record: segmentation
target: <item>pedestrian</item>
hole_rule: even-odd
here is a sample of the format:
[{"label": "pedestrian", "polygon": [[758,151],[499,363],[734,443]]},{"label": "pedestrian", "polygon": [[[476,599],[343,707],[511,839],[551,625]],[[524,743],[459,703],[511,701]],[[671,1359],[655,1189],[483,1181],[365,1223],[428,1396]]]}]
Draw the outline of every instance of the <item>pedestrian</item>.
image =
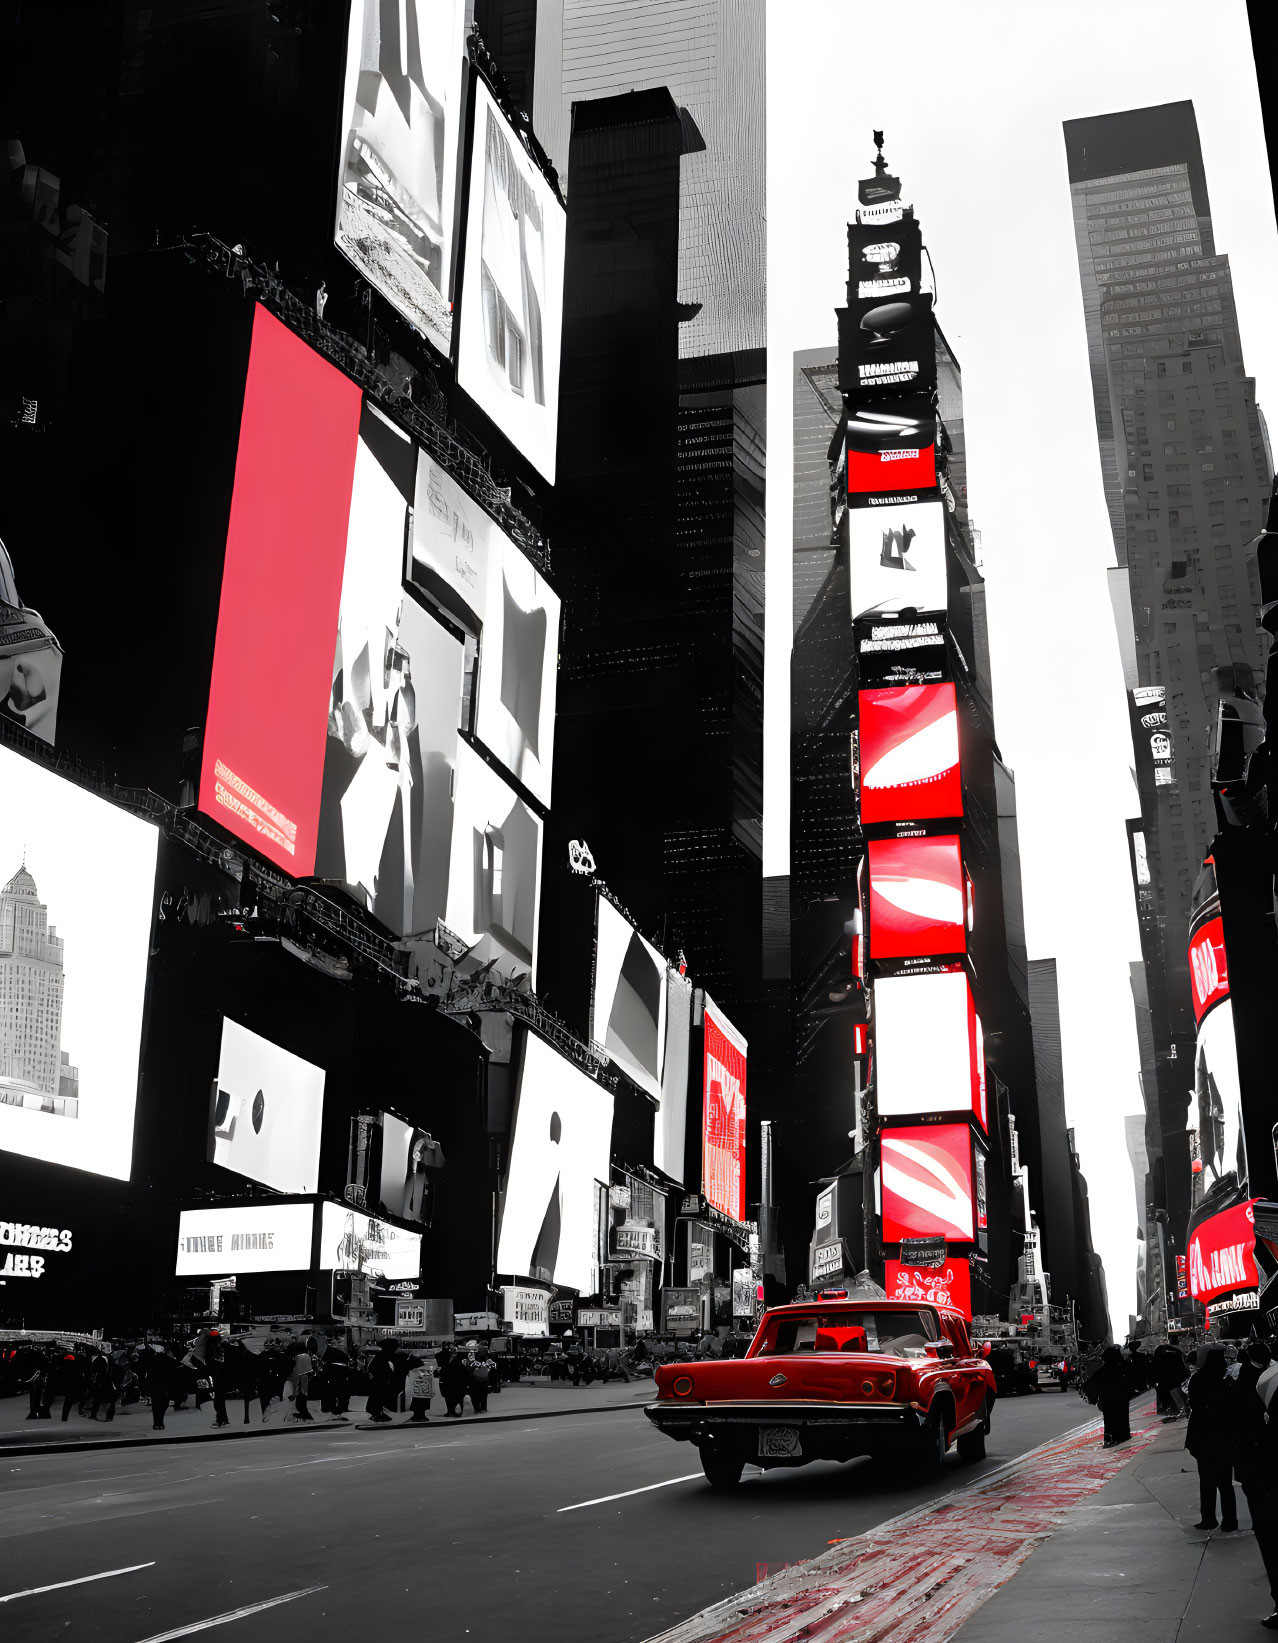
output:
[{"label": "pedestrian", "polygon": [[269,1406],[275,1398],[281,1395],[283,1378],[279,1351],[273,1343],[267,1342],[257,1360],[256,1387],[263,1425],[267,1423]]},{"label": "pedestrian", "polygon": [[96,1421],[99,1408],[106,1405],[105,1421],[110,1422],[114,1420],[117,1395],[117,1389],[110,1357],[99,1349],[94,1349],[88,1367],[89,1418]]},{"label": "pedestrian", "polygon": [[423,1424],[429,1420],[429,1408],[434,1389],[432,1376],[429,1368],[422,1360],[414,1358],[407,1378],[406,1389],[411,1409],[410,1424]]},{"label": "pedestrian", "polygon": [[1164,1341],[1157,1347],[1153,1356],[1153,1369],[1158,1411],[1166,1423],[1182,1418],[1186,1412],[1185,1396],[1181,1389],[1186,1376],[1185,1361],[1179,1349],[1169,1341]]},{"label": "pedestrian", "polygon": [[151,1405],[154,1431],[165,1430],[165,1415],[177,1387],[177,1379],[180,1366],[165,1348],[161,1347],[153,1352],[150,1362],[147,1366],[147,1389]]},{"label": "pedestrian", "polygon": [[342,1347],[330,1342],[324,1358],[325,1375],[324,1380],[326,1397],[330,1413],[335,1417],[344,1417],[349,1406],[351,1370],[349,1356]]},{"label": "pedestrian", "polygon": [[573,1337],[567,1346],[565,1354],[566,1361],[571,1374],[573,1387],[580,1386],[583,1371],[585,1367],[585,1353],[580,1339]]},{"label": "pedestrian", "polygon": [[204,1345],[204,1364],[214,1408],[214,1428],[219,1429],[230,1425],[226,1405],[226,1397],[228,1370],[225,1347],[218,1330],[211,1330]]},{"label": "pedestrian", "polygon": [[1231,1390],[1234,1468],[1248,1504],[1252,1525],[1271,1590],[1273,1611],[1260,1622],[1265,1628],[1278,1631],[1278,1422],[1271,1422],[1265,1393],[1271,1397],[1277,1377],[1272,1353],[1264,1341],[1255,1340],[1248,1344]]},{"label": "pedestrian", "polygon": [[71,1410],[81,1397],[84,1379],[82,1363],[73,1350],[55,1354],[46,1386],[44,1407],[51,1412],[51,1406],[58,1398],[62,1399],[61,1421],[68,1421]]},{"label": "pedestrian", "polygon": [[395,1406],[399,1389],[399,1372],[395,1357],[397,1343],[388,1339],[382,1341],[369,1367],[370,1389],[366,1406],[371,1421],[384,1424],[392,1419],[388,1411]]},{"label": "pedestrian", "polygon": [[1088,1397],[1101,1408],[1104,1421],[1103,1448],[1113,1447],[1130,1440],[1129,1408],[1131,1393],[1128,1367],[1119,1348],[1112,1345],[1105,1348],[1100,1368],[1091,1376],[1087,1384]]},{"label": "pedestrian", "polygon": [[298,1350],[293,1363],[292,1374],[294,1389],[294,1419],[299,1422],[312,1422],[314,1418],[309,1410],[308,1401],[310,1378],[314,1368],[315,1356],[311,1348],[316,1344],[313,1337],[308,1337]]},{"label": "pedestrian", "polygon": [[482,1347],[469,1362],[468,1389],[474,1411],[478,1413],[487,1413],[487,1400],[494,1367]]},{"label": "pedestrian", "polygon": [[1224,1533],[1233,1533],[1238,1529],[1236,1503],[1232,1480],[1235,1411],[1232,1395],[1236,1388],[1226,1383],[1224,1352],[1217,1348],[1208,1352],[1204,1365],[1190,1379],[1188,1391],[1189,1417],[1185,1446],[1197,1463],[1200,1492],[1200,1520],[1194,1527],[1200,1531],[1217,1528],[1216,1503],[1219,1494],[1221,1509],[1220,1527]]},{"label": "pedestrian", "polygon": [[447,1415],[451,1417],[459,1417],[463,1412],[463,1402],[468,1386],[468,1372],[464,1358],[455,1350],[446,1346],[441,1349],[437,1356],[440,1392],[444,1401]]},{"label": "pedestrian", "polygon": [[49,1355],[38,1348],[33,1350],[29,1363],[30,1374],[25,1377],[22,1383],[29,1392],[29,1412],[26,1419],[47,1419],[51,1418],[45,1399],[45,1395],[51,1367]]}]

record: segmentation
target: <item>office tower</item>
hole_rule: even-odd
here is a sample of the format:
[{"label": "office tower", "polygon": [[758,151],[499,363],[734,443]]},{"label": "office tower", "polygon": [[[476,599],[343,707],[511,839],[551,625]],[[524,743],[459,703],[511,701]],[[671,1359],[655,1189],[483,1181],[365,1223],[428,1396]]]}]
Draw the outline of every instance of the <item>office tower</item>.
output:
[{"label": "office tower", "polygon": [[684,358],[762,349],[765,345],[764,7],[748,0],[538,0],[535,71],[535,122],[539,137],[571,190],[569,157],[574,105],[633,91],[667,88],[677,107],[683,134],[684,163],[679,213],[679,355]]},{"label": "office tower", "polygon": [[1250,543],[1262,525],[1271,487],[1272,461],[1252,382],[1245,372],[1228,259],[1217,251],[1194,111],[1189,101],[1067,122],[1064,128],[1103,478],[1117,564],[1110,577],[1129,694],[1142,818],[1129,832],[1153,1035],[1159,1154],[1149,1160],[1174,1231],[1184,1227],[1189,1205],[1185,1131],[1195,1038],[1186,948],[1193,886],[1215,831],[1209,763],[1220,698],[1263,688],[1264,645],[1251,613],[1261,594]]},{"label": "office tower", "polygon": [[35,881],[23,863],[0,892],[0,1079],[10,1082],[15,1096],[23,1091],[57,1096],[62,1068],[61,1033],[64,980],[64,943],[48,920],[47,906],[40,901]]},{"label": "office tower", "polygon": [[1051,1275],[1053,1295],[1079,1295],[1079,1283],[1069,1147],[1065,1110],[1060,1014],[1056,962],[1055,958],[1029,960],[1028,971],[1029,1005],[1032,1022],[1040,1154],[1040,1181],[1044,1213],[1044,1263]]}]

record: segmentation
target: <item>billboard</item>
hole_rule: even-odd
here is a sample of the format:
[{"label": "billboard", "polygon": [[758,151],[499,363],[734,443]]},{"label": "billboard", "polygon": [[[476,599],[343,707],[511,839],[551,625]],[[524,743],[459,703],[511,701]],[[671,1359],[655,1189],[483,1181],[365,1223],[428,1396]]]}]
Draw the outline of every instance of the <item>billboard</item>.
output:
[{"label": "billboard", "polygon": [[497,961],[495,974],[506,979],[529,973],[535,987],[539,897],[543,835],[542,822],[506,782],[465,741],[458,745],[451,854],[444,922],[459,938],[471,945],[479,962]]},{"label": "billboard", "polygon": [[1208,1011],[1216,1004],[1229,997],[1229,983],[1222,917],[1218,914],[1198,927],[1191,937],[1189,947],[1189,964],[1193,1005],[1196,1023],[1201,1024]]},{"label": "billboard", "polygon": [[0,1070],[0,1150],[125,1181],[130,1179],[158,839],[156,828],[5,747],[0,747]]},{"label": "billboard", "polygon": [[949,672],[944,619],[903,620],[888,618],[862,627],[856,637],[858,683],[865,689],[907,686],[943,682]]},{"label": "billboard", "polygon": [[487,597],[480,647],[475,735],[541,803],[550,805],[561,600],[525,555],[494,525],[487,581]]},{"label": "billboard", "polygon": [[510,1158],[503,1195],[497,1261],[498,1273],[539,1279],[589,1295],[596,1290],[599,1225],[597,1206],[599,1185],[608,1181],[614,1097],[541,1039],[526,1031],[520,1065]]},{"label": "billboard", "polygon": [[889,1258],[885,1261],[885,1288],[888,1297],[895,1301],[909,1301],[957,1308],[969,1322],[972,1316],[970,1262],[966,1257],[947,1256],[939,1267],[927,1267],[908,1264]]},{"label": "billboard", "polygon": [[179,1215],[175,1276],[230,1275],[310,1270],[315,1212],[313,1203],[293,1204],[276,1202],[262,1205],[183,1210]]},{"label": "billboard", "polygon": [[63,653],[56,638],[39,613],[25,606],[18,592],[12,563],[4,545],[0,540],[0,718],[16,724],[52,746],[55,742]]},{"label": "billboard", "polygon": [[920,1117],[938,1113],[972,1113],[983,1120],[977,1020],[966,971],[960,968],[937,973],[882,976],[874,983],[874,1058],[878,1113],[885,1118]]},{"label": "billboard", "polygon": [[922,246],[920,225],[916,217],[903,215],[888,227],[881,224],[856,222],[848,225],[849,272],[848,301],[878,302],[905,297],[917,292],[921,277]]},{"label": "billboard", "polygon": [[591,1018],[591,1038],[643,1090],[659,1102],[662,1095],[667,1033],[667,966],[664,957],[636,930],[602,893],[597,897],[595,963]]},{"label": "billboard", "polygon": [[682,1185],[685,1177],[686,1137],[692,1008],[692,984],[674,968],[667,968],[665,975],[666,1006],[665,1045],[662,1067],[660,1104],[654,1117],[653,1161],[656,1168]]},{"label": "billboard", "polygon": [[224,1017],[217,1077],[214,1084],[210,1162],[277,1191],[298,1194],[316,1193],[318,1182],[325,1071],[234,1021]]},{"label": "billboard", "polygon": [[937,491],[936,442],[936,412],[927,395],[868,404],[849,415],[846,427],[846,451],[849,506],[881,506],[891,494],[903,500],[918,500],[919,494]]},{"label": "billboard", "polygon": [[1232,1004],[1227,998],[1206,1015],[1199,1026],[1195,1058],[1194,1087],[1204,1196],[1218,1188],[1245,1187],[1248,1177],[1241,1109],[1241,1095]]},{"label": "billboard", "polygon": [[487,606],[487,584],[491,538],[505,535],[488,513],[424,450],[418,451],[412,526],[406,574],[456,613],[466,626],[479,629]]},{"label": "billboard", "polygon": [[202,759],[198,808],[288,874],[304,878],[314,871],[328,707],[361,413],[360,390],[259,305],[255,311],[229,525]]},{"label": "billboard", "polygon": [[556,450],[566,228],[566,214],[549,183],[505,119],[483,80],[473,79],[474,125],[457,361],[458,385],[550,484],[554,482]]},{"label": "billboard", "polygon": [[[930,393],[936,386],[935,334],[931,295],[914,293],[870,296],[838,311],[839,331],[840,389],[847,394],[898,396],[902,393]],[[898,222],[884,239],[897,239]]]},{"label": "billboard", "polygon": [[967,1123],[884,1130],[881,1135],[881,1183],[883,1239],[888,1245],[916,1237],[944,1237],[948,1242],[971,1243],[974,1237],[973,1143]]},{"label": "billboard", "polygon": [[442,1151],[429,1133],[388,1113],[382,1113],[380,1121],[381,1142],[378,1176],[374,1186],[379,1212],[429,1226],[433,1217],[434,1187],[430,1171],[443,1166]]},{"label": "billboard", "polygon": [[1260,1280],[1255,1258],[1254,1204],[1259,1200],[1253,1199],[1222,1210],[1202,1220],[1190,1230],[1188,1245],[1189,1288],[1193,1299],[1208,1305],[1221,1297],[1238,1291],[1258,1289]]},{"label": "billboard", "polygon": [[963,816],[955,687],[944,683],[859,691],[858,711],[859,785],[860,819],[864,825]]},{"label": "billboard", "polygon": [[319,1266],[321,1270],[358,1272],[389,1281],[416,1280],[420,1275],[422,1234],[405,1230],[375,1217],[370,1217],[343,1204],[326,1202],[321,1205]]},{"label": "billboard", "polygon": [[442,353],[449,353],[452,327],[450,292],[452,281],[462,89],[465,0],[352,0],[345,67],[342,146],[334,243],[370,283]]},{"label": "billboard", "polygon": [[896,502],[881,508],[851,510],[848,515],[851,614],[854,619],[913,609],[920,612],[945,612],[948,602],[943,504],[938,501]]},{"label": "billboard", "polygon": [[954,954],[966,952],[965,883],[958,835],[873,840],[869,841],[869,956],[873,961]]},{"label": "billboard", "polygon": [[709,1204],[740,1223],[746,1219],[746,1099],[747,1041],[706,994],[704,1010],[704,1079],[702,1191]]}]

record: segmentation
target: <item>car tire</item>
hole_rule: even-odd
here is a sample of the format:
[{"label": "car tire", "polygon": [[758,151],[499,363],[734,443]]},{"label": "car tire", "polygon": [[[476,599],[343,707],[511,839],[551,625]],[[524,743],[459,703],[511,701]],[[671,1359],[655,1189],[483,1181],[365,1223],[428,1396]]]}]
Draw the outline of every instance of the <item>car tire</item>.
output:
[{"label": "car tire", "polygon": [[943,1414],[929,1415],[917,1439],[916,1461],[915,1470],[920,1478],[926,1480],[939,1477],[943,1467],[948,1446]]},{"label": "car tire", "polygon": [[724,1450],[711,1441],[702,1445],[699,1452],[705,1477],[713,1489],[727,1491],[735,1489],[740,1482],[745,1460],[740,1456]]},{"label": "car tire", "polygon": [[984,1411],[985,1418],[978,1428],[959,1437],[956,1441],[955,1447],[961,1459],[966,1462],[977,1462],[986,1458],[986,1432],[988,1424],[988,1411]]}]

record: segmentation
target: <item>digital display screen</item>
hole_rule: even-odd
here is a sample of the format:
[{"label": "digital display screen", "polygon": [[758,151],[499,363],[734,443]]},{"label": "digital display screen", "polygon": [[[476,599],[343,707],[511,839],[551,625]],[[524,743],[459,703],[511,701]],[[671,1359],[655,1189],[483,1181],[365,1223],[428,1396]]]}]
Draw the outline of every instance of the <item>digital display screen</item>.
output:
[{"label": "digital display screen", "polygon": [[368,281],[441,352],[448,354],[453,326],[449,296],[452,281],[461,114],[465,0],[352,0],[344,81],[343,141],[334,243]]},{"label": "digital display screen", "polygon": [[1193,1003],[1196,1022],[1200,1024],[1211,1007],[1229,997],[1229,981],[1223,931],[1223,919],[1218,915],[1200,926],[1191,937],[1189,948],[1189,963]]},{"label": "digital display screen", "polygon": [[1258,1200],[1252,1199],[1223,1209],[1200,1222],[1189,1234],[1188,1263],[1189,1289],[1194,1299],[1205,1305],[1236,1291],[1259,1290],[1260,1280],[1255,1255],[1254,1205]]},{"label": "digital display screen", "polygon": [[158,829],[5,747],[0,747],[0,1082],[0,1150],[125,1181],[130,1178],[158,843]]},{"label": "digital display screen", "polygon": [[1199,1025],[1195,1061],[1195,1092],[1200,1154],[1202,1165],[1201,1180],[1204,1194],[1231,1180],[1240,1187],[1246,1184],[1248,1177],[1241,1109],[1241,1094],[1232,1004],[1227,998],[1208,1013]]},{"label": "digital display screen", "polygon": [[211,1162],[277,1191],[298,1194],[316,1193],[318,1184],[325,1071],[234,1021],[224,1017],[213,1109]]},{"label": "digital display screen", "polygon": [[200,810],[292,877],[308,877],[314,872],[328,708],[361,415],[361,391],[259,305],[255,311],[229,524],[198,797]]},{"label": "digital display screen", "polygon": [[320,822],[315,868],[316,875],[342,884],[397,936],[428,931],[446,911],[453,818],[453,785],[464,684],[464,645],[401,587],[405,536],[417,465],[412,444],[368,405],[361,420],[350,508],[349,533],[332,665]]},{"label": "digital display screen", "polygon": [[486,609],[480,647],[475,735],[542,804],[550,805],[560,616],[560,598],[522,552],[494,526],[492,544],[501,551],[490,556]]},{"label": "digital display screen", "polygon": [[596,1291],[599,1236],[598,1197],[601,1185],[608,1183],[614,1097],[530,1031],[524,1035],[510,1158],[503,1196],[497,1263],[499,1274],[534,1278],[589,1295]]},{"label": "digital display screen", "polygon": [[876,960],[949,955],[966,951],[965,887],[959,841],[955,835],[869,841],[869,957]]},{"label": "digital display screen", "polygon": [[979,1073],[976,1016],[967,974],[961,969],[936,973],[883,976],[874,983],[874,1053],[878,1112],[885,1117],[914,1117],[946,1112],[981,1114],[981,1078]]},{"label": "digital display screen", "polygon": [[478,631],[487,611],[487,591],[492,538],[506,536],[497,523],[467,491],[423,449],[418,451],[408,575],[431,594],[440,595],[470,629]]},{"label": "digital display screen", "polygon": [[654,1118],[654,1166],[679,1183],[684,1184],[685,1171],[688,1089],[692,1011],[692,984],[673,967],[665,971],[666,1008],[665,1047],[662,1068],[660,1104]]},{"label": "digital display screen", "polygon": [[848,493],[850,506],[883,505],[870,499],[889,494],[899,495],[935,492],[937,485],[936,452],[936,412],[926,395],[870,403],[848,417],[846,432]]},{"label": "digital display screen", "polygon": [[865,825],[963,816],[955,686],[941,683],[860,691],[858,712],[860,817]]},{"label": "digital display screen", "polygon": [[459,744],[445,925],[475,949],[472,956],[481,962],[497,960],[496,974],[508,979],[528,973],[535,987],[538,912],[543,836],[542,822],[506,782],[465,741]]},{"label": "digital display screen", "polygon": [[473,79],[474,127],[458,349],[458,385],[550,484],[555,476],[566,228],[566,215],[548,182],[505,119],[482,79]]},{"label": "digital display screen", "polygon": [[659,1102],[662,1094],[666,1039],[667,992],[665,959],[602,894],[597,900],[595,965],[591,1037],[638,1086]]},{"label": "digital display screen", "polygon": [[[868,395],[929,392],[936,386],[936,346],[931,295],[899,292],[873,293],[854,302],[839,314],[840,350],[840,386],[844,392]],[[897,240],[899,224],[894,224],[883,240]]]},{"label": "digital display screen", "polygon": [[180,1214],[175,1276],[226,1275],[310,1270],[315,1210],[314,1204],[274,1204],[184,1210]]},{"label": "digital display screen", "polygon": [[955,1308],[970,1322],[972,1316],[970,1262],[966,1257],[948,1256],[939,1268],[907,1265],[889,1257],[885,1262],[885,1287],[888,1297],[895,1301],[908,1301]]},{"label": "digital display screen", "polygon": [[902,215],[892,224],[858,222],[848,225],[849,271],[849,298],[861,302],[881,302],[906,297],[918,290],[921,277],[922,251],[920,224],[915,217]]},{"label": "digital display screen", "polygon": [[948,1242],[969,1243],[974,1239],[973,1146],[969,1125],[949,1124],[903,1129],[885,1129],[881,1135],[883,1240],[889,1244],[916,1237],[944,1237]]},{"label": "digital display screen", "polygon": [[430,1171],[442,1162],[440,1150],[426,1131],[410,1125],[391,1114],[385,1113],[381,1115],[381,1141],[378,1180],[378,1207],[381,1213],[427,1225],[431,1223],[433,1207],[433,1188]]},{"label": "digital display screen", "polygon": [[877,508],[851,510],[848,515],[851,612],[853,619],[914,609],[919,612],[944,612],[949,602],[945,550],[944,508],[939,500],[896,503]]},{"label": "digital display screen", "polygon": [[56,724],[59,701],[63,653],[54,633],[39,613],[25,606],[18,590],[14,568],[4,544],[0,540],[0,718],[13,723],[52,746],[56,741]]},{"label": "digital display screen", "polygon": [[415,1280],[420,1276],[422,1235],[352,1209],[348,1205],[326,1202],[321,1205],[319,1266],[321,1270],[360,1272],[389,1281]]},{"label": "digital display screen", "polygon": [[706,995],[704,1013],[704,1089],[702,1191],[709,1204],[740,1223],[746,1219],[746,1113],[747,1041]]}]

